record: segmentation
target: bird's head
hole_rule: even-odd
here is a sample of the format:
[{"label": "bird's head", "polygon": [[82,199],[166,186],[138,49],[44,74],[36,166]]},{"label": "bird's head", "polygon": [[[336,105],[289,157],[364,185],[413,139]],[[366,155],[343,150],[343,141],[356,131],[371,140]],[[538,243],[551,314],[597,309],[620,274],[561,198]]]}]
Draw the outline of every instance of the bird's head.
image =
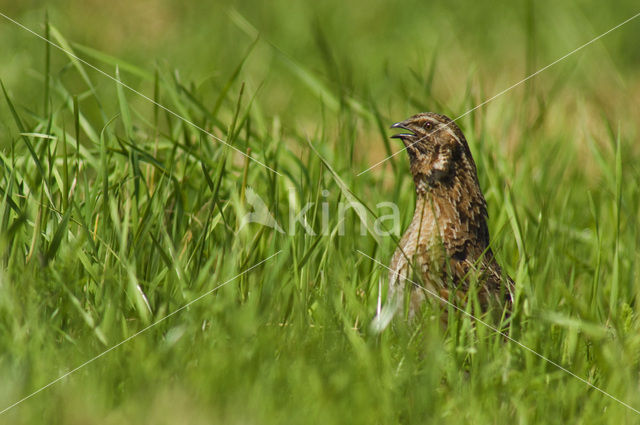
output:
[{"label": "bird's head", "polygon": [[393,124],[390,128],[407,130],[391,137],[402,140],[409,155],[411,169],[418,192],[426,190],[428,186],[447,185],[458,175],[466,175],[470,174],[477,179],[475,166],[467,142],[458,126],[450,119],[444,115],[428,112],[415,115],[404,121]]}]

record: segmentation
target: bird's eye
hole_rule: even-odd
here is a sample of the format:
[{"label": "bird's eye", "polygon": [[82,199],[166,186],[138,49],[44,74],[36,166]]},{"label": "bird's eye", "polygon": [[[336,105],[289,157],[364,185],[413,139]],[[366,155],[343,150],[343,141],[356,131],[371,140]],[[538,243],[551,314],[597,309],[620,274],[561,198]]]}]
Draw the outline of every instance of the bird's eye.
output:
[{"label": "bird's eye", "polygon": [[432,124],[431,122],[427,122],[424,127],[425,129],[430,130],[432,128]]}]

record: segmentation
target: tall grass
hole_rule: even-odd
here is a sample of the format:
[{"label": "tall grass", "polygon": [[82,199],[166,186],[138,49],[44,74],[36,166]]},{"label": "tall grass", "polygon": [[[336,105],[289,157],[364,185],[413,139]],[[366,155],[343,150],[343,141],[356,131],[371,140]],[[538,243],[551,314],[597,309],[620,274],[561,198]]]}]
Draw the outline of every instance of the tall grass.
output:
[{"label": "tall grass", "polygon": [[[412,113],[431,109],[457,116],[489,97],[495,84],[471,70],[452,96],[438,86],[458,57],[436,49],[405,80],[391,84],[403,105],[390,107],[374,82],[367,88],[358,71],[373,63],[370,56],[358,57],[357,50],[337,51],[321,19],[313,33],[321,54],[301,62],[264,34],[252,45],[258,32],[248,14],[233,9],[226,18],[248,42],[211,84],[193,82],[164,64],[147,67],[67,40],[64,32],[45,20],[44,35],[281,174],[276,174],[42,41],[32,53],[44,57],[27,78],[12,76],[13,85],[3,84],[0,196],[0,411],[270,256],[281,253],[1,415],[0,423],[285,423],[633,423],[638,417],[633,411],[463,315],[451,313],[449,326],[444,330],[434,309],[410,326],[399,319],[382,335],[369,334],[368,325],[385,290],[386,271],[356,251],[360,250],[386,264],[398,237],[380,237],[369,231],[380,201],[397,202],[404,227],[411,218],[414,194],[403,154],[358,178],[356,174],[399,147],[388,143],[387,125]],[[580,83],[597,77],[596,63],[616,72],[637,93],[637,82],[626,74],[635,67],[588,56],[579,73],[574,58],[546,79],[505,96],[459,121],[472,149],[488,204],[494,252],[518,285],[511,337],[640,410],[638,391],[640,325],[636,311],[640,189],[633,98],[605,78],[609,93],[579,92]],[[249,191],[259,194],[286,233],[255,224],[243,225]],[[547,46],[532,22],[533,4],[526,11],[527,70],[534,70]],[[271,100],[288,80],[304,103],[298,122],[287,108],[274,113]],[[256,85],[255,74],[267,53],[287,78]],[[369,208],[363,215],[351,210],[343,223],[336,212],[339,203],[357,199]],[[290,235],[290,213],[311,202],[305,218],[315,235],[296,222]],[[570,12],[562,10],[563,23],[573,23]],[[563,31],[578,31],[574,23]]]}]

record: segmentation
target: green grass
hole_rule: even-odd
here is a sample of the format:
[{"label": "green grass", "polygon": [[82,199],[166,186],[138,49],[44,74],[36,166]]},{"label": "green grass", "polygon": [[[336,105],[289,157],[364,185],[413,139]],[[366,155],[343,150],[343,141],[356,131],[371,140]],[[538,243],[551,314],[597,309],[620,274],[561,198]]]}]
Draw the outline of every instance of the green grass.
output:
[{"label": "green grass", "polygon": [[[149,12],[165,19],[167,28],[143,42],[147,21],[139,23],[142,34],[121,35],[137,12],[120,3],[109,26],[97,18],[79,19],[80,1],[67,20],[60,5],[51,6],[48,30],[41,7],[2,10],[130,86],[278,172],[266,169],[161,108],[4,20],[0,32],[9,47],[1,51],[0,131],[0,411],[201,296],[213,292],[0,415],[0,423],[562,423],[635,423],[636,413],[505,338],[452,310],[445,330],[433,310],[413,325],[397,319],[381,336],[368,332],[387,273],[356,250],[388,263],[396,239],[370,233],[379,202],[397,202],[404,230],[413,212],[414,193],[404,154],[357,178],[357,174],[399,147],[388,140],[387,126],[423,109],[458,115],[637,12],[630,1],[613,11],[587,1],[546,9],[542,3],[504,4],[506,20],[476,5],[434,3],[425,11],[418,2],[401,8],[347,4],[336,16],[334,2],[315,6],[275,2],[268,6],[196,5],[180,12],[172,2],[161,2]],[[517,283],[517,298],[510,336],[639,410],[640,322],[637,314],[640,206],[638,131],[639,58],[632,48],[640,30],[635,21],[459,121],[472,149],[488,204],[494,253]],[[250,188],[262,198],[286,232],[240,222],[249,209],[246,195]],[[308,202],[315,203],[305,217],[317,235],[306,234],[299,223],[289,235],[290,205],[297,211]],[[357,198],[370,209],[361,217],[353,210],[340,223],[337,204]],[[275,257],[235,279],[228,280],[276,253]],[[370,231],[360,235],[362,217]]]}]

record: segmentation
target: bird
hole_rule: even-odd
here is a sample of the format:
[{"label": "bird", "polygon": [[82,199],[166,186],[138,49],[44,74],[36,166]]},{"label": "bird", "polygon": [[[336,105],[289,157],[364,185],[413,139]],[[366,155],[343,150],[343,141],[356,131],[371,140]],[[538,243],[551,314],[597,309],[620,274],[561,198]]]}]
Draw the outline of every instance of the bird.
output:
[{"label": "bird", "polygon": [[411,174],[415,185],[416,203],[412,220],[399,242],[390,262],[388,281],[387,302],[374,319],[372,329],[382,331],[404,304],[405,287],[410,282],[409,318],[414,317],[430,294],[459,305],[468,301],[467,295],[471,285],[477,282],[476,291],[481,309],[485,311],[493,306],[502,306],[507,311],[511,308],[514,298],[514,282],[508,275],[504,274],[491,249],[487,218],[487,204],[480,187],[475,163],[464,135],[459,127],[447,116],[430,112],[415,115],[403,121],[394,124],[390,127],[407,131],[391,136],[402,141],[408,154]]}]

